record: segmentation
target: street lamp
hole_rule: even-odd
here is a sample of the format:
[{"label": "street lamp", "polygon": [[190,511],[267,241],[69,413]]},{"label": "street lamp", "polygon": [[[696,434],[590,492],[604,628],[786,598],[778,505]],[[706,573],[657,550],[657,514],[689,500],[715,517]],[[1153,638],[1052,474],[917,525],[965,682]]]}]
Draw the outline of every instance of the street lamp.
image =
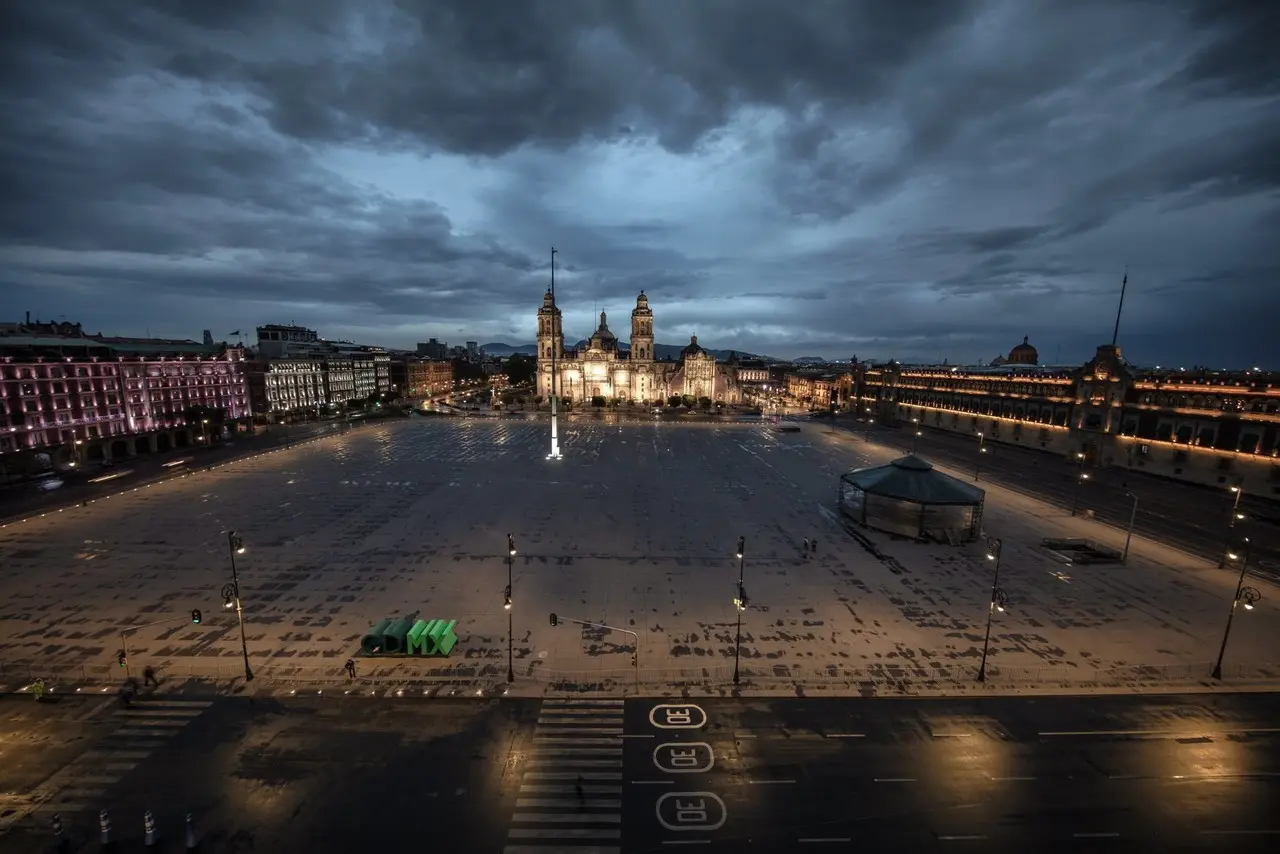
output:
[{"label": "street lamp", "polygon": [[1126,537],[1124,549],[1121,559],[1121,565],[1127,564],[1127,558],[1129,553],[1131,540],[1132,535],[1139,503],[1139,497],[1131,491],[1126,491],[1125,495],[1133,501],[1130,517],[1126,533]]},{"label": "street lamp", "polygon": [[734,605],[737,612],[737,625],[735,647],[735,667],[733,677],[733,681],[735,685],[739,684],[740,678],[740,662],[742,613],[746,606],[747,600],[743,583],[745,556],[745,536],[740,536],[737,543],[736,556],[739,561],[739,578],[737,584],[737,596],[734,600]]},{"label": "street lamp", "polygon": [[1078,465],[1079,471],[1070,515],[1074,516],[1078,513],[1081,490],[1083,482],[1089,479],[1089,474],[1084,471],[1085,454],[1077,451],[1076,456],[1079,462]]},{"label": "street lamp", "polygon": [[238,619],[242,643],[242,650],[246,682],[252,681],[254,677],[249,661],[242,606],[239,588],[235,556],[245,552],[245,548],[242,538],[233,530],[228,532],[228,543],[232,581],[222,588],[225,610],[234,607]]},{"label": "street lamp", "polygon": [[978,431],[976,434],[979,440],[978,459],[975,465],[974,482],[978,481],[983,458],[982,455],[988,452],[985,446],[985,437],[983,431]]},{"label": "street lamp", "polygon": [[1230,632],[1234,615],[1238,607],[1243,604],[1246,610],[1252,610],[1255,603],[1263,597],[1256,588],[1244,586],[1251,548],[1251,540],[1246,537],[1243,541],[1244,546],[1242,554],[1228,553],[1227,557],[1233,560],[1240,559],[1240,573],[1235,594],[1224,632],[1224,636],[1216,662],[1211,675],[1216,680],[1222,680],[1222,663]]},{"label": "street lamp", "polygon": [[1243,478],[1240,478],[1238,483],[1228,488],[1234,495],[1229,521],[1225,544],[1223,550],[1223,555],[1220,559],[1219,568],[1225,568],[1227,561],[1227,554],[1230,550],[1230,545],[1234,528],[1239,521],[1243,521],[1245,517],[1239,510],[1240,501],[1244,493],[1243,486]]},{"label": "street lamp", "polygon": [[512,571],[514,557],[517,553],[513,535],[508,532],[507,539],[507,549],[506,560],[508,572],[508,578],[504,600],[504,606],[508,614],[508,665],[507,682],[511,684],[514,680],[513,659],[513,636],[512,592],[513,588]]},{"label": "street lamp", "polygon": [[1003,612],[1007,603],[1007,595],[998,585],[1002,554],[1002,539],[994,537],[988,538],[987,560],[993,560],[995,565],[980,667],[977,678],[978,682],[985,682],[986,676],[986,667],[993,612],[998,611]]}]

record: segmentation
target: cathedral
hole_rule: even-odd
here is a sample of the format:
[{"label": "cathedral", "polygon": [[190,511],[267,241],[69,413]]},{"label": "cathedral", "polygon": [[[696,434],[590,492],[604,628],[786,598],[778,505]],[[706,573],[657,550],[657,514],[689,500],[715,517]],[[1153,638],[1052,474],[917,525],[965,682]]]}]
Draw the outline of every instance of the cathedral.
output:
[{"label": "cathedral", "polygon": [[670,396],[687,396],[697,400],[708,398],[719,403],[739,403],[741,395],[734,362],[718,364],[713,356],[698,345],[696,335],[681,352],[679,359],[656,360],[654,354],[653,315],[646,295],[641,291],[631,315],[630,352],[620,351],[617,338],[608,327],[606,313],[601,311],[599,326],[582,349],[565,351],[560,310],[549,290],[538,313],[537,342],[537,394],[545,400],[551,395],[553,351],[558,372],[557,391],[559,399],[588,404],[593,397],[640,403],[665,403]]}]

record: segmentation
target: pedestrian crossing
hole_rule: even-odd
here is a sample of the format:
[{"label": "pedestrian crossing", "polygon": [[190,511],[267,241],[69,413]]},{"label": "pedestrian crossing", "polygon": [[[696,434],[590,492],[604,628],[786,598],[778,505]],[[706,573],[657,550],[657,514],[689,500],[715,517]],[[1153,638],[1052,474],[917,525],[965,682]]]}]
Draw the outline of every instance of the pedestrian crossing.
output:
[{"label": "pedestrian crossing", "polygon": [[88,750],[36,789],[34,814],[60,813],[65,816],[81,812],[98,812],[112,788],[127,774],[203,713],[213,701],[163,698],[135,699],[130,707],[117,709],[110,718],[116,727]]},{"label": "pedestrian crossing", "polygon": [[621,854],[623,758],[623,699],[546,699],[542,703],[503,854]]}]

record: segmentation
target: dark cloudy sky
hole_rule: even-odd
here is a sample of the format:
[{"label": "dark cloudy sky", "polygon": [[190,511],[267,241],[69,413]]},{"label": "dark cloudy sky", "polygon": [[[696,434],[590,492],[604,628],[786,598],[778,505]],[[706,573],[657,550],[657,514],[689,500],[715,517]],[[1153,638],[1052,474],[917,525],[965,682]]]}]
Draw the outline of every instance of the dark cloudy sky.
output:
[{"label": "dark cloudy sky", "polygon": [[527,0],[14,0],[0,14],[0,211],[0,316],[80,319],[93,331],[190,337],[291,320],[359,342],[405,347],[424,339],[531,342],[553,243],[561,252],[557,287],[570,339],[590,334],[593,305],[610,311],[622,337],[638,290],[650,293],[660,343],[687,341],[778,355],[985,361],[1029,335],[1045,361],[1080,362],[1109,338],[1123,269],[1131,269],[1121,344],[1136,363],[1280,364],[1280,73],[1276,2],[1103,0]]}]

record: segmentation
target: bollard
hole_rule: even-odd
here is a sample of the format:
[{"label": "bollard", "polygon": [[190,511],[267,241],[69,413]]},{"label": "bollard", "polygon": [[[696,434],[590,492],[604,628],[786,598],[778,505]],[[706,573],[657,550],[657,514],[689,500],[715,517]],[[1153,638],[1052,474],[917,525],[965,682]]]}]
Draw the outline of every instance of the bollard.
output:
[{"label": "bollard", "polygon": [[158,840],[158,834],[155,821],[151,810],[146,810],[144,814],[144,831],[145,837],[144,842],[145,846],[150,847],[155,845]]},{"label": "bollard", "polygon": [[186,849],[189,851],[195,850],[198,844],[195,829],[193,823],[193,818],[191,813],[187,813],[185,817],[185,837]]},{"label": "bollard", "polygon": [[111,823],[107,810],[101,809],[99,815],[100,839],[101,844],[105,846],[112,844],[111,833]]}]

